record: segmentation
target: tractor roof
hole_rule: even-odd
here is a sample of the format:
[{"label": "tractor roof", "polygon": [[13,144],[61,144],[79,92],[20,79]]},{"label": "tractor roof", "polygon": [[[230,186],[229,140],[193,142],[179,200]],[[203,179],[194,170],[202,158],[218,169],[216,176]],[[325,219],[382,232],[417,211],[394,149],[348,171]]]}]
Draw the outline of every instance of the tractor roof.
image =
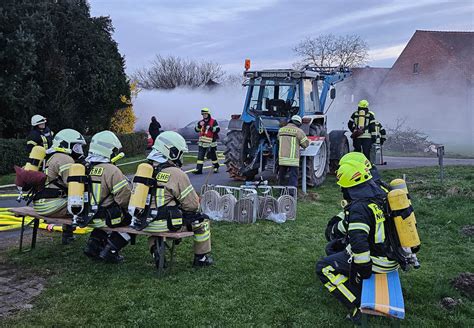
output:
[{"label": "tractor roof", "polygon": [[294,78],[292,79],[309,78],[314,79],[323,76],[332,75],[341,72],[350,72],[349,68],[337,67],[312,67],[308,66],[303,69],[299,70],[291,69],[277,69],[259,70],[247,71],[243,73],[246,78],[256,78],[260,77],[265,78]]}]

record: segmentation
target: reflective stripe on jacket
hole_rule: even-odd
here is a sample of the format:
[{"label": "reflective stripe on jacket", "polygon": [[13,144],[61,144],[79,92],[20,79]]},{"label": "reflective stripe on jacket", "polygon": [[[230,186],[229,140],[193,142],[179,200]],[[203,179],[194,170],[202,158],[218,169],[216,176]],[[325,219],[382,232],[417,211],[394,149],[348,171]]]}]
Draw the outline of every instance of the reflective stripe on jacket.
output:
[{"label": "reflective stripe on jacket", "polygon": [[280,128],[278,133],[279,149],[279,166],[293,166],[298,167],[300,158],[300,146],[305,148],[309,145],[309,141],[304,132],[298,127],[294,123],[289,123],[284,127]]}]

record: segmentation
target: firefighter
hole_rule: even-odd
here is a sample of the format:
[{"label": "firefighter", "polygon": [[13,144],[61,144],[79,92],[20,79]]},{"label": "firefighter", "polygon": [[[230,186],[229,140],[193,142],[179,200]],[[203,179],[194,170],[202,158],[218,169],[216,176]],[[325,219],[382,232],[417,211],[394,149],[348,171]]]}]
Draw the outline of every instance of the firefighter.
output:
[{"label": "firefighter", "polygon": [[[344,212],[342,211],[330,219],[325,230],[325,236],[328,242],[329,242],[326,247],[326,254],[329,255],[342,250],[346,246],[345,241],[346,229],[344,223]],[[339,166],[348,161],[355,161],[364,165],[370,172],[372,176],[371,180],[381,188],[384,193],[388,193],[391,189],[390,185],[382,180],[375,165],[372,165],[370,161],[366,158],[364,154],[357,152],[351,152],[346,154],[339,160]]]},{"label": "firefighter", "polygon": [[201,112],[203,119],[198,122],[195,127],[195,131],[199,133],[199,140],[198,142],[199,148],[196,169],[192,172],[195,174],[202,174],[204,159],[207,152],[207,157],[212,160],[213,168],[213,172],[218,174],[219,165],[216,150],[217,146],[218,134],[220,130],[218,123],[215,119],[211,117],[211,111],[207,108],[202,108]]},{"label": "firefighter", "polygon": [[386,131],[385,129],[380,122],[376,120],[375,123],[375,134],[376,138],[375,143],[378,145],[383,145],[387,138],[386,135]]},{"label": "firefighter", "polygon": [[[213,260],[209,254],[211,250],[210,227],[210,223],[207,217],[199,213],[199,198],[192,185],[187,175],[181,170],[183,154],[189,150],[183,137],[178,133],[171,131],[165,131],[158,136],[153,147],[151,152],[147,158],[151,161],[154,169],[153,177],[155,177],[156,185],[156,197],[153,197],[154,201],[153,207],[157,212],[163,214],[158,216],[142,231],[149,232],[158,232],[169,231],[172,223],[172,230],[177,231],[186,229],[194,231],[194,259],[193,266],[198,267],[207,266],[212,264]],[[150,251],[157,262],[156,241],[156,237],[150,237]]]},{"label": "firefighter", "polygon": [[90,187],[89,206],[97,205],[97,211],[88,227],[95,228],[92,232],[83,253],[92,258],[101,260],[112,263],[118,263],[123,261],[123,257],[118,252],[126,246],[131,238],[129,234],[125,233],[112,232],[108,234],[103,230],[99,229],[107,226],[112,227],[128,226],[131,221],[131,216],[127,213],[128,205],[131,193],[131,188],[127,179],[118,167],[112,163],[114,158],[119,155],[122,148],[121,142],[113,132],[109,131],[103,131],[94,135],[91,141],[88,155],[86,159],[86,171],[89,178],[90,176]]},{"label": "firefighter", "polygon": [[343,250],[320,259],[316,265],[316,273],[324,285],[349,311],[348,318],[357,323],[360,319],[360,299],[363,279],[369,279],[372,273],[388,273],[398,268],[398,263],[387,257],[384,245],[385,239],[383,204],[385,194],[373,181],[369,170],[361,163],[349,160],[342,164],[336,172],[337,182],[347,203],[344,209],[344,222],[347,233],[347,247]]},{"label": "firefighter", "polygon": [[27,138],[27,143],[26,145],[28,154],[30,153],[33,147],[38,145],[41,146],[47,150],[52,146],[52,142],[54,134],[46,125],[47,119],[41,115],[34,115],[31,119],[32,128]]},{"label": "firefighter", "polygon": [[298,186],[298,172],[300,161],[300,147],[305,148],[309,146],[309,141],[304,132],[300,127],[302,123],[302,119],[299,115],[294,115],[286,126],[280,128],[278,133],[279,151],[279,163],[278,161],[279,168],[278,172],[279,185],[285,185],[285,178],[286,174],[289,174],[289,178],[288,185],[296,187]]},{"label": "firefighter", "polygon": [[[66,207],[67,203],[67,179],[69,175],[69,169],[72,164],[83,159],[83,151],[82,147],[87,144],[84,138],[79,132],[72,129],[63,129],[56,134],[52,142],[52,146],[46,152],[49,157],[45,163],[46,185],[44,188],[34,195],[33,200],[34,209],[39,215],[54,217],[64,217],[68,216]],[[69,244],[73,239],[73,227],[70,225],[63,225],[62,244]]]},{"label": "firefighter", "polygon": [[363,152],[366,157],[370,159],[370,155],[372,144],[376,141],[375,122],[375,117],[373,112],[369,110],[369,104],[367,100],[361,100],[358,104],[358,109],[352,114],[348,123],[348,129],[352,132],[351,137],[353,140],[353,146],[355,151],[359,152]]}]

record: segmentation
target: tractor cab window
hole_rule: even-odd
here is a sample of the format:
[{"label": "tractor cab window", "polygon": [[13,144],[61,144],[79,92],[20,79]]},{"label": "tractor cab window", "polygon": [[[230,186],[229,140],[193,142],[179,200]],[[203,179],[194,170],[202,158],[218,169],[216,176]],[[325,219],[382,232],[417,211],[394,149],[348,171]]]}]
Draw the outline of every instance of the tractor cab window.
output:
[{"label": "tractor cab window", "polygon": [[264,115],[282,117],[288,117],[299,111],[299,89],[297,84],[293,84],[283,80],[261,79],[256,79],[252,91],[249,107],[250,111],[254,112],[260,115]]}]

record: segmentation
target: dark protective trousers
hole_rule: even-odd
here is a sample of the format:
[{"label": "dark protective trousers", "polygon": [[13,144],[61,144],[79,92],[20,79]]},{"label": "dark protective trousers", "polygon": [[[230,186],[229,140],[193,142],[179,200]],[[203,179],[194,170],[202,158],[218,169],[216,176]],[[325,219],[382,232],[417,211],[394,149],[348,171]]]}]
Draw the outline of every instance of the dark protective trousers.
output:
[{"label": "dark protective trousers", "polygon": [[326,289],[350,310],[360,306],[360,302],[362,285],[354,285],[349,282],[350,268],[350,257],[346,250],[330,255],[319,260],[316,265],[316,273]]},{"label": "dark protective trousers", "polygon": [[371,138],[355,138],[354,140],[353,138],[353,143],[354,151],[358,152],[362,152],[366,157],[366,158],[370,160],[370,155],[372,146],[372,142],[373,143]]},{"label": "dark protective trousers", "polygon": [[216,150],[217,147],[205,147],[199,146],[198,153],[197,163],[196,168],[197,171],[202,172],[204,161],[207,152],[207,156],[212,162],[214,169],[218,169],[219,167]]},{"label": "dark protective trousers", "polygon": [[[279,166],[278,173],[278,181],[279,185],[286,186],[291,186],[298,187],[298,174],[299,168],[295,166]],[[289,176],[288,183],[286,183],[286,175],[288,172]]]}]

